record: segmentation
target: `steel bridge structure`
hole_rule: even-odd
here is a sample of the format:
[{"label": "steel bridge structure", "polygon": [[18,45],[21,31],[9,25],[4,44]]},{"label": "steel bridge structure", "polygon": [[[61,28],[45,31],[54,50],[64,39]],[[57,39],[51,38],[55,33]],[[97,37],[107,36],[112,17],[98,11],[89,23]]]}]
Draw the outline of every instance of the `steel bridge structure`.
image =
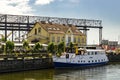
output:
[{"label": "steel bridge structure", "polygon": [[43,21],[48,22],[56,23],[59,24],[63,24],[67,25],[71,24],[76,26],[79,30],[83,30],[83,32],[87,37],[87,30],[89,30],[91,28],[98,28],[99,30],[99,44],[101,44],[102,38],[102,21],[100,20],[93,20],[83,19],[67,18],[50,17],[37,16],[33,16],[17,15],[12,15],[4,14],[0,14],[0,34],[3,34],[5,36],[5,40],[7,40],[7,34],[11,32],[12,32],[12,34],[11,38],[13,42],[15,40],[20,42],[23,38],[24,39],[28,32],[32,29],[34,24],[37,22]]}]

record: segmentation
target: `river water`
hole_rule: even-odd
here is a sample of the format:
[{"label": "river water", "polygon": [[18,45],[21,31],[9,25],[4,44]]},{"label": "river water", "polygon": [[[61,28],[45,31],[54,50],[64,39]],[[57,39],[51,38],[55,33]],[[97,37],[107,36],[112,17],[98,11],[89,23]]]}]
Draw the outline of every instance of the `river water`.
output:
[{"label": "river water", "polygon": [[86,69],[71,69],[73,68],[69,69],[48,69],[38,70],[28,71],[20,72],[8,73],[4,73],[0,74],[0,80],[120,80],[120,64],[112,64],[108,65],[99,67],[90,68]]}]

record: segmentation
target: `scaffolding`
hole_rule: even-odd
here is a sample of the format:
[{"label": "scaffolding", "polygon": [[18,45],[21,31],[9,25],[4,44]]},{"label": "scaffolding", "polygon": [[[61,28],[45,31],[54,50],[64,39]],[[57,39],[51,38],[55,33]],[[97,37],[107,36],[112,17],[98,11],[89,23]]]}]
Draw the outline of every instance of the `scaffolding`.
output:
[{"label": "scaffolding", "polygon": [[[99,28],[99,44],[101,44],[102,38],[102,21],[100,20],[93,20],[83,19],[67,18],[50,17],[35,16],[31,16],[17,15],[16,15],[0,14],[0,31],[4,31],[5,40],[7,40],[7,37],[8,31],[12,31],[12,40],[13,42],[15,38],[18,38],[19,43],[22,40],[20,39],[24,39],[26,34],[33,28],[33,26],[36,22],[45,21],[46,23],[50,22],[59,24],[63,24],[67,25],[71,24],[76,26],[79,30],[83,30],[83,32],[87,37],[87,30],[89,30],[89,28]],[[13,34],[13,32],[16,32],[16,34]]]}]

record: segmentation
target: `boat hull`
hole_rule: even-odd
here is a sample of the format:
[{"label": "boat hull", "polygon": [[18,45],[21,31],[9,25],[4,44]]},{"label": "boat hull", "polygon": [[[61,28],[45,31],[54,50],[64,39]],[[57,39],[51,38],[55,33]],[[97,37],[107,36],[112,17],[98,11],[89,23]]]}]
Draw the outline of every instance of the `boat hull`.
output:
[{"label": "boat hull", "polygon": [[88,67],[97,66],[104,65],[108,63],[108,61],[104,62],[94,63],[80,63],[82,64],[78,63],[80,64],[72,63],[68,63],[58,62],[54,62],[54,67],[57,68],[74,68],[72,67],[77,68],[84,68]]}]

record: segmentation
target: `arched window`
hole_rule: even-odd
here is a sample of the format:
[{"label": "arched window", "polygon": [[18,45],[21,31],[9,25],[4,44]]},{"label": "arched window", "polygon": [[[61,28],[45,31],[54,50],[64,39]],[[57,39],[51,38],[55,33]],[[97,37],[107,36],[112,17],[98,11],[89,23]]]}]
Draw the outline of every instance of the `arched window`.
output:
[{"label": "arched window", "polygon": [[35,29],[35,35],[37,35],[37,29]]}]

